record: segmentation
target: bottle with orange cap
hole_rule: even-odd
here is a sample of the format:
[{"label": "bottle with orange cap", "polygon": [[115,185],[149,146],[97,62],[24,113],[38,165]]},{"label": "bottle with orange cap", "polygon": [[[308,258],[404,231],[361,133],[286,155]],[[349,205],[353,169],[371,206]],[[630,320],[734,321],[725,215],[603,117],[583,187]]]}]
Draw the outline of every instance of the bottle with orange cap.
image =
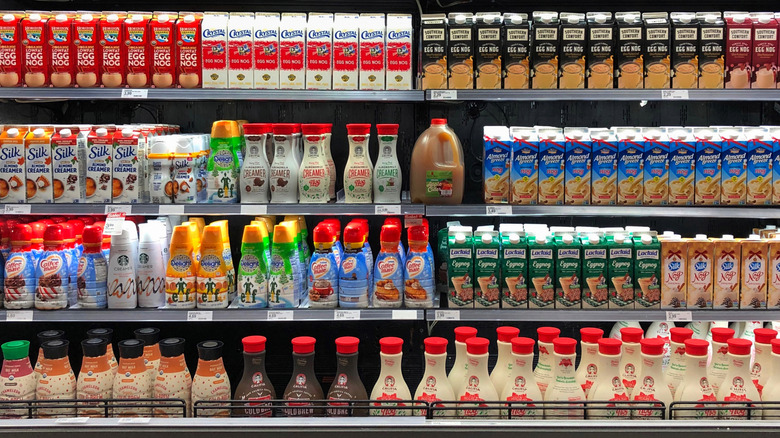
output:
[{"label": "bottle with orange cap", "polygon": [[395,225],[383,225],[380,234],[381,249],[375,261],[372,289],[371,303],[373,307],[400,307],[403,302],[403,296],[400,291],[404,288],[404,273],[405,269],[399,251],[399,243],[401,236],[401,229]]},{"label": "bottle with orange cap", "polygon": [[274,226],[274,233],[269,274],[269,296],[268,305],[272,308],[293,308],[299,305],[296,283],[298,265],[297,260],[297,252],[294,227],[287,221]]},{"label": "bottle with orange cap", "polygon": [[336,176],[329,173],[329,169],[323,146],[324,140],[323,131],[320,124],[303,124],[302,128],[304,152],[298,175],[299,179],[298,183],[299,199],[299,203],[326,203],[330,200],[329,193],[330,179]]},{"label": "bottle with orange cap", "polygon": [[33,307],[37,285],[36,263],[32,251],[31,243],[33,234],[31,226],[26,224],[15,224],[10,235],[11,249],[4,267],[4,283],[5,289],[4,304],[7,309],[28,309]]},{"label": "bottle with orange cap", "polygon": [[228,285],[227,268],[223,253],[222,231],[218,225],[209,225],[204,228],[203,236],[201,242],[201,257],[196,276],[197,308],[226,308],[228,304]]},{"label": "bottle with orange cap", "polygon": [[107,277],[107,262],[101,250],[102,240],[102,229],[95,226],[87,226],[83,232],[83,238],[84,252],[79,259],[78,264],[77,286],[78,290],[78,304],[83,308],[105,308],[107,305],[106,299]]},{"label": "bottle with orange cap", "polygon": [[237,305],[241,308],[260,308],[267,307],[268,295],[268,269],[267,260],[264,254],[264,241],[263,231],[265,227],[264,223],[253,223],[244,227],[241,249],[242,254],[239,263],[237,280],[239,301]]},{"label": "bottle with orange cap", "polygon": [[213,122],[210,145],[211,149],[207,166],[209,177],[207,184],[207,195],[209,203],[234,203],[238,201],[238,194],[237,187],[239,176],[239,158],[236,152],[240,149],[241,137],[237,121],[222,120]]},{"label": "bottle with orange cap", "polygon": [[334,231],[327,223],[320,223],[313,229],[313,239],[315,250],[311,258],[308,271],[308,295],[310,308],[334,308],[338,306],[339,266],[334,253],[334,245],[336,238]]},{"label": "bottle with orange cap", "polygon": [[373,167],[369,153],[369,137],[371,126],[370,124],[348,124],[347,126],[349,145],[349,157],[344,171],[343,182],[346,203],[371,203],[373,191]]},{"label": "bottle with orange cap", "polygon": [[339,306],[351,308],[367,308],[369,304],[369,287],[370,281],[369,270],[364,249],[364,236],[359,223],[350,223],[344,230],[344,254],[339,271]]},{"label": "bottle with orange cap", "polygon": [[191,309],[195,308],[196,298],[196,274],[198,264],[194,252],[194,244],[190,227],[186,224],[174,227],[170,245],[170,258],[167,264],[165,285],[166,301],[166,308],[182,308]]},{"label": "bottle with orange cap", "polygon": [[67,263],[64,233],[61,225],[49,225],[46,229],[44,236],[44,251],[38,263],[36,273],[38,281],[35,297],[35,305],[36,309],[46,310],[63,309],[67,307],[67,293],[69,286],[69,275]]}]

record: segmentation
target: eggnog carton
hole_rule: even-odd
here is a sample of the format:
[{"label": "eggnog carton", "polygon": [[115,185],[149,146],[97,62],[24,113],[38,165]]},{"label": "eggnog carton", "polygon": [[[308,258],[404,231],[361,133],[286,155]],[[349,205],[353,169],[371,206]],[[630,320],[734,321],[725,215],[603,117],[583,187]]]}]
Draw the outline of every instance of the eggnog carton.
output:
[{"label": "eggnog carton", "polygon": [[75,86],[80,87],[95,87],[100,85],[100,63],[99,65],[98,23],[101,15],[99,12],[79,11],[72,22],[75,68]]},{"label": "eggnog carton", "polygon": [[725,235],[719,239],[714,239],[713,246],[713,256],[714,260],[713,271],[714,287],[713,308],[718,309],[738,309],[740,297],[739,293],[740,287],[741,257],[741,249],[740,242],[734,239],[733,235]]},{"label": "eggnog carton", "polygon": [[334,18],[333,47],[333,75],[332,88],[335,90],[358,90],[359,55],[358,38],[359,28],[359,15],[348,13],[337,13]]},{"label": "eggnog carton", "polygon": [[714,275],[715,271],[714,266],[715,261],[714,254],[714,243],[703,234],[697,234],[695,238],[688,240],[688,247],[687,260],[688,268],[687,301],[689,308],[711,309],[713,307]]},{"label": "eggnog carton", "polygon": [[753,25],[747,12],[725,11],[724,16],[726,24],[725,65],[725,88],[730,89],[743,89],[750,88],[751,82],[751,65],[753,50],[752,40],[753,30]]},{"label": "eggnog carton", "polygon": [[686,308],[687,304],[687,261],[688,257],[687,250],[688,242],[677,235],[673,238],[669,239],[659,239],[661,244],[661,274],[662,278],[661,285],[661,308],[665,309]]},{"label": "eggnog carton", "polygon": [[622,205],[641,205],[643,200],[644,184],[643,185],[644,174],[643,170],[644,160],[644,147],[640,129],[632,127],[615,128],[618,142],[617,169],[617,204]]},{"label": "eggnog carton", "polygon": [[305,89],[306,27],[306,19],[307,17],[305,13],[285,13],[281,15],[280,30],[280,89]]},{"label": "eggnog carton", "polygon": [[42,11],[28,11],[26,17],[21,20],[21,26],[22,48],[21,50],[24,76],[23,77],[24,85],[28,87],[43,87],[49,85],[48,76],[48,71],[50,62],[48,48],[46,41],[45,25],[50,13]]},{"label": "eggnog carton", "polygon": [[126,65],[126,82],[128,87],[133,88],[148,88],[151,84],[151,67],[152,63],[150,50],[151,48],[151,40],[149,32],[149,24],[152,14],[149,12],[129,12],[124,27],[125,31],[124,35],[127,64]]},{"label": "eggnog carton", "polygon": [[587,128],[567,128],[563,131],[566,139],[565,146],[565,173],[564,182],[565,190],[564,203],[568,205],[586,205],[590,204],[591,198],[591,152],[592,146],[588,130]]},{"label": "eggnog carton", "polygon": [[773,196],[772,171],[774,142],[771,134],[767,128],[757,127],[745,129],[745,135],[747,142],[747,176],[746,180],[747,194],[746,204],[750,205],[771,205]]},{"label": "eggnog carton", "polygon": [[769,277],[768,282],[768,294],[767,307],[771,309],[776,309],[780,308],[780,237],[776,236],[768,241],[768,259],[769,257],[768,273]]},{"label": "eggnog carton", "polygon": [[22,36],[21,32],[20,23],[24,15],[24,11],[0,11],[1,20],[0,21],[0,87],[14,87],[22,85],[22,68],[21,45]]},{"label": "eggnog carton", "polygon": [[510,133],[512,150],[510,161],[510,204],[531,205],[538,203],[539,176],[538,154],[539,150],[539,140],[534,127],[510,127]]},{"label": "eggnog carton", "polygon": [[201,24],[202,72],[202,88],[216,88],[221,89],[228,88],[228,40],[227,31],[229,14],[225,12],[208,12],[204,14]]},{"label": "eggnog carton", "polygon": [[25,126],[18,126],[6,125],[0,136],[0,202],[5,204],[14,203],[24,203],[26,200],[26,176],[24,140],[28,128]]},{"label": "eggnog carton", "polygon": [[176,76],[177,88],[197,88],[201,86],[202,64],[201,41],[201,32],[202,14],[193,12],[179,12],[179,18],[176,22],[175,38]]},{"label": "eggnog carton", "polygon": [[768,248],[767,241],[762,239],[757,235],[750,235],[749,238],[740,241],[742,253],[741,263],[742,269],[742,273],[740,285],[740,309],[759,308],[766,308],[767,304],[767,293],[768,271],[769,260],[767,252]]},{"label": "eggnog carton", "polygon": [[732,128],[719,128],[718,133],[721,138],[721,167],[722,171],[721,190],[721,204],[730,205],[744,205],[746,202],[746,197],[747,187],[746,183],[747,173],[746,165],[747,153],[747,142],[741,127],[734,127]]},{"label": "eggnog carton", "polygon": [[26,195],[26,203],[53,203],[53,184],[51,139],[54,129],[52,126],[39,126],[37,127],[31,127],[25,138]]},{"label": "eggnog carton", "polygon": [[644,199],[643,204],[648,205],[666,205],[668,201],[669,177],[669,139],[665,129],[657,128],[643,128],[644,146]]},{"label": "eggnog carton", "polygon": [[76,62],[75,57],[75,43],[76,39],[72,27],[74,12],[53,12],[51,17],[47,22],[48,59],[50,59],[49,75],[48,82],[55,87],[72,87],[75,83]]},{"label": "eggnog carton", "polygon": [[308,19],[307,28],[306,51],[306,89],[332,89],[333,49],[333,14],[327,13],[310,13]]},{"label": "eggnog carton", "polygon": [[763,89],[776,88],[777,77],[778,51],[778,23],[772,12],[760,12],[756,13],[751,13],[750,17],[753,22],[753,35],[752,72],[751,88],[758,88]]},{"label": "eggnog carton", "polygon": [[696,142],[692,128],[668,128],[669,140],[669,204],[674,205],[693,205],[694,201],[695,162]]},{"label": "eggnog carton", "polygon": [[155,88],[172,88],[175,84],[176,71],[175,60],[175,24],[177,17],[177,13],[156,11],[153,15],[152,19],[149,24],[149,38],[151,45],[151,51],[150,58],[152,63],[151,72],[151,85]]},{"label": "eggnog carton", "polygon": [[694,128],[694,135],[696,139],[694,197],[694,203],[697,205],[719,205],[721,201],[721,145],[720,138],[714,129],[708,127],[704,128]]},{"label": "eggnog carton", "polygon": [[100,76],[99,81],[101,87],[112,88],[122,87],[125,83],[125,76],[126,52],[124,42],[124,25],[126,16],[126,12],[117,12],[107,11],[102,13],[102,17],[98,23],[98,35]]},{"label": "eggnog carton", "polygon": [[228,27],[228,88],[235,89],[250,89],[254,87],[253,56],[254,13],[242,13],[232,12],[229,14]]},{"label": "eggnog carton", "polygon": [[143,151],[145,146],[139,130],[135,127],[118,127],[113,139],[112,174],[112,197],[113,203],[139,203],[141,198],[141,189],[144,185],[143,171],[144,155]]},{"label": "eggnog carton", "polygon": [[[412,37],[413,33],[412,22],[412,16],[408,14],[387,14],[386,63],[386,75],[385,88],[388,90],[411,90],[413,78],[412,71]],[[498,75],[497,83],[500,89],[500,75]]]},{"label": "eggnog carton", "polygon": [[617,156],[618,150],[617,143],[617,139],[612,129],[602,128],[591,128],[589,132],[592,147],[591,160],[591,179],[592,183],[591,194],[591,203],[595,205],[615,205],[617,197]]},{"label": "eggnog carton", "polygon": [[359,82],[359,89],[364,90],[385,90],[385,68],[386,48],[385,37],[386,27],[385,14],[368,13],[360,15],[359,54],[360,63]]},{"label": "eggnog carton", "polygon": [[277,13],[267,13],[260,12],[255,13],[254,28],[254,87],[257,89],[279,89],[279,29],[280,15]]},{"label": "eggnog carton", "polygon": [[86,203],[111,203],[112,199],[112,173],[113,139],[116,129],[114,125],[107,125],[105,126],[94,126],[92,130],[87,137],[86,184]]}]

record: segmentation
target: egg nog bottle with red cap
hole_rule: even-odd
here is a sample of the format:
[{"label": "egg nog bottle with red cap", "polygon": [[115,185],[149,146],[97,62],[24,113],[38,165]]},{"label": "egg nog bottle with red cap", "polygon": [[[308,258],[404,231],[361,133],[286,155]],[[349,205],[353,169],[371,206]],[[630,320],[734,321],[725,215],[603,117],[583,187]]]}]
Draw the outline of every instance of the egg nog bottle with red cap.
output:
[{"label": "egg nog bottle with red cap", "polygon": [[534,370],[534,375],[539,388],[543,396],[544,396],[553,378],[554,366],[552,354],[553,350],[553,340],[557,338],[560,334],[560,329],[552,327],[541,327],[537,329],[538,339],[538,345],[539,355],[537,364]]},{"label": "egg nog bottle with red cap", "polygon": [[599,371],[598,340],[602,338],[604,333],[603,330],[596,328],[586,328],[580,329],[581,341],[581,357],[579,365],[576,370],[576,381],[581,386],[587,398],[589,392],[597,377]]},{"label": "egg nog bottle with red cap", "polygon": [[656,401],[663,402],[663,407],[668,407],[674,399],[664,377],[662,366],[664,353],[665,340],[658,338],[647,338],[640,341],[642,362],[642,368],[631,398],[635,401],[647,402],[647,405],[638,406],[632,409],[632,418],[664,417],[666,409],[654,410],[647,407],[661,408],[661,406],[651,402]]},{"label": "egg nog bottle with red cap", "polygon": [[[776,402],[780,401],[780,372],[773,370],[780,370],[780,339],[773,339],[770,343],[771,347],[770,360],[771,362],[770,369],[774,371],[770,375],[765,384],[762,394],[762,401],[771,402]],[[763,419],[776,420],[780,417],[780,410],[774,409],[773,410],[765,409],[763,411]]]},{"label": "egg nog bottle with red cap", "polygon": [[[534,344],[534,339],[522,337],[515,337],[510,340],[512,365],[505,384],[499,395],[500,400],[523,402],[541,401],[543,397],[536,382],[532,368]],[[529,409],[533,404],[513,404],[510,413],[510,419],[542,419],[542,412],[536,409]]]},{"label": "egg nog bottle with red cap", "polygon": [[322,124],[305,124],[301,126],[304,149],[298,175],[298,195],[300,203],[327,203],[330,199],[329,192],[330,180],[336,176],[330,174],[327,159],[324,152],[324,139]]},{"label": "egg nog bottle with red cap", "polygon": [[[358,351],[359,339],[355,337],[347,336],[336,338],[336,352],[337,366],[336,375],[327,395],[327,400],[366,400],[368,396],[358,373]],[[327,409],[327,416],[366,416],[368,410],[364,409],[353,410],[341,408]],[[328,406],[349,406],[350,402],[329,402]],[[366,406],[366,403],[357,403],[358,406]]]},{"label": "egg nog bottle with red cap", "polygon": [[497,334],[498,357],[495,365],[489,376],[496,390],[500,395],[509,380],[513,365],[512,348],[511,340],[519,336],[519,329],[515,327],[504,326],[496,328]]},{"label": "egg nog bottle with red cap", "polygon": [[[414,400],[420,400],[429,403],[430,406],[436,406],[435,402],[455,400],[455,396],[451,385],[447,377],[446,370],[447,346],[448,342],[447,339],[439,337],[429,337],[424,339],[425,351],[424,355],[426,365],[423,377],[414,394]],[[437,410],[434,415],[437,416],[453,416],[455,412],[442,410]],[[425,412],[421,410],[415,410],[413,415],[425,415]]]},{"label": "egg nog bottle with red cap", "polygon": [[622,354],[619,367],[620,369],[620,374],[623,385],[626,389],[628,395],[632,396],[641,368],[642,363],[640,355],[640,342],[644,333],[642,329],[637,327],[624,327],[619,330],[623,344],[622,347]]},{"label": "egg nog bottle with red cap", "polygon": [[[626,389],[623,385],[620,373],[620,365],[622,341],[617,339],[607,338],[600,338],[598,342],[598,353],[599,359],[598,374],[587,396],[588,401],[610,401],[621,402],[630,400]],[[630,412],[626,409],[621,409],[614,404],[608,404],[606,409],[588,409],[588,419],[617,419],[630,417]]]},{"label": "egg nog bottle with red cap", "polygon": [[[752,342],[746,339],[732,339],[727,340],[728,350],[728,370],[717,391],[717,400],[727,402],[739,402],[762,401],[758,390],[752,382],[750,371],[750,359]],[[738,409],[750,403],[735,405],[724,404],[719,411],[719,419],[734,420],[756,418],[761,418],[762,414],[760,410],[754,410]]]},{"label": "egg nog bottle with red cap", "polygon": [[[569,338],[559,338],[553,339],[553,377],[544,395],[544,402],[552,402],[556,401],[569,402],[582,400],[586,399],[583,389],[577,382],[574,364],[576,360],[576,340]],[[565,419],[584,419],[584,411],[579,409],[554,409],[546,408],[545,413],[545,418],[554,420]]]},{"label": "egg nog bottle with red cap", "polygon": [[403,403],[388,403],[387,400],[411,400],[411,395],[402,373],[402,355],[403,339],[395,337],[380,338],[380,355],[381,365],[379,377],[370,395],[370,399],[384,402],[373,402],[369,414],[373,416],[409,416],[411,411],[404,409],[396,409],[407,405]]},{"label": "egg nog bottle with red cap", "polygon": [[686,328],[678,327],[674,327],[670,329],[671,340],[670,345],[670,359],[669,364],[665,370],[665,377],[670,390],[673,396],[676,394],[676,390],[682,383],[684,378],[687,362],[685,355],[685,340],[693,338],[693,330]]},{"label": "egg nog bottle with red cap", "polygon": [[771,345],[771,341],[777,338],[778,334],[777,330],[762,328],[754,329],[755,341],[754,347],[755,351],[755,356],[751,370],[751,377],[760,394],[762,394],[766,383],[774,370],[770,367],[772,361],[771,356],[772,350]]},{"label": "egg nog bottle with red cap", "polygon": [[477,336],[477,329],[472,327],[462,326],[454,329],[455,339],[455,359],[452,367],[447,377],[453,390],[453,394],[457,395],[465,385],[466,365],[466,341],[471,338]]},{"label": "egg nog bottle with red cap", "polygon": [[[674,402],[687,401],[715,401],[716,397],[707,377],[707,364],[709,343],[705,340],[697,339],[686,339],[684,342],[685,353],[684,353],[686,364],[683,378],[676,390],[674,394]],[[703,419],[717,417],[717,410],[702,410],[700,411],[680,411],[675,413],[674,419]],[[683,405],[683,407],[704,407],[704,405]]]},{"label": "egg nog bottle with red cap", "polygon": [[371,124],[348,124],[347,127],[349,143],[349,156],[348,161],[345,167],[343,179],[346,203],[371,203],[373,190],[373,166],[369,154],[369,137]]},{"label": "egg nog bottle with red cap", "polygon": [[712,339],[712,358],[708,368],[708,376],[709,382],[714,391],[717,395],[721,384],[725,378],[729,368],[729,364],[727,355],[728,351],[727,341],[734,338],[735,333],[733,329],[724,327],[716,327],[711,329]]},{"label": "egg nog bottle with red cap", "polygon": [[478,403],[485,401],[498,401],[498,394],[488,374],[488,352],[489,342],[486,338],[473,337],[466,340],[466,354],[467,360],[466,365],[465,384],[455,394],[455,398],[459,401],[457,413],[458,417],[479,417],[492,416],[498,413],[486,408],[486,404]]}]

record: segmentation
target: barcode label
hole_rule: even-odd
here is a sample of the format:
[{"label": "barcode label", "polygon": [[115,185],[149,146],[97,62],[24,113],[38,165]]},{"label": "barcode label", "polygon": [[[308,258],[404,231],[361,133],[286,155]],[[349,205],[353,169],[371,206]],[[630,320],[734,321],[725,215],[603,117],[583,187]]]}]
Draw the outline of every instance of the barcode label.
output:
[{"label": "barcode label", "polygon": [[457,90],[431,90],[431,100],[457,100]]},{"label": "barcode label", "polygon": [[673,322],[688,322],[692,321],[692,311],[666,311],[666,320]]},{"label": "barcode label", "polygon": [[460,320],[460,311],[456,310],[435,310],[435,320],[450,320],[455,321]]},{"label": "barcode label", "polygon": [[360,320],[361,313],[360,310],[334,310],[334,320]]},{"label": "barcode label", "polygon": [[121,92],[121,98],[126,99],[146,99],[148,96],[148,89],[123,89]]}]

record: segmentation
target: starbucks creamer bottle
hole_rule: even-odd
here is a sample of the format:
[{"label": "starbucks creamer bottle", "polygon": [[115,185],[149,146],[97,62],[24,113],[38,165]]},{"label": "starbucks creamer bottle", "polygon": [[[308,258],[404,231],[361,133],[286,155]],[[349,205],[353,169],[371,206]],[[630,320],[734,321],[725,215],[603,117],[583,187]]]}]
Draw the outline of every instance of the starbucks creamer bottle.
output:
[{"label": "starbucks creamer bottle", "polygon": [[196,276],[197,294],[197,307],[210,309],[217,308],[226,308],[228,304],[228,284],[227,269],[223,253],[224,246],[222,239],[222,231],[218,225],[209,225],[204,228],[203,237],[201,241],[201,258]]},{"label": "starbucks creamer bottle", "polygon": [[349,157],[345,167],[343,180],[346,203],[372,203],[373,167],[369,153],[369,137],[371,124],[348,124],[347,127],[349,143]]},{"label": "starbucks creamer bottle", "polygon": [[212,127],[209,158],[207,166],[208,175],[207,190],[208,203],[234,203],[238,202],[239,162],[238,152],[241,142],[241,137],[239,127],[236,121],[222,120],[213,123]]},{"label": "starbucks creamer bottle", "polygon": [[170,258],[166,272],[166,307],[191,309],[195,308],[196,298],[196,275],[198,264],[195,256],[190,227],[186,225],[174,226],[170,247]]},{"label": "starbucks creamer bottle", "polygon": [[[536,382],[532,368],[535,340],[528,338],[516,337],[511,340],[512,365],[506,383],[500,393],[500,400],[520,402],[542,401],[543,397]],[[542,411],[530,408],[534,405],[530,403],[526,404],[514,404],[509,411],[510,419],[542,419]]]},{"label": "starbucks creamer bottle", "polygon": [[396,145],[398,137],[399,124],[377,124],[377,130],[379,145],[379,151],[376,165],[373,172],[373,197],[375,203],[401,203],[402,171],[396,153]]},{"label": "starbucks creamer bottle", "polygon": [[[432,407],[437,406],[436,402],[447,401],[454,400],[455,396],[446,374],[447,339],[439,337],[429,337],[424,339],[425,353],[424,353],[426,365],[423,377],[415,392],[414,399],[426,402]],[[455,412],[439,410],[435,412],[435,416],[453,416]],[[415,410],[414,415],[424,415],[423,410]]]}]

